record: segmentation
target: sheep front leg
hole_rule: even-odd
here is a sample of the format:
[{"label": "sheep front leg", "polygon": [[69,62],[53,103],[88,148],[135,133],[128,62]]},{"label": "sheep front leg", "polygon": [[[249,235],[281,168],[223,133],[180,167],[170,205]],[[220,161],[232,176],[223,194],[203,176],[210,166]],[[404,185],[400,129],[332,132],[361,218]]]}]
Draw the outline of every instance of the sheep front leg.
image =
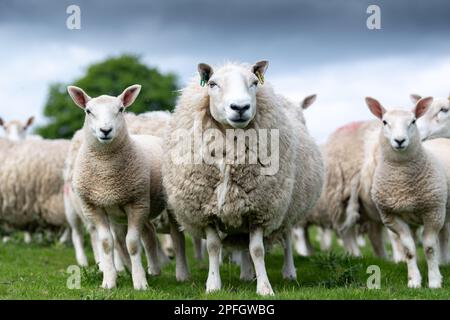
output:
[{"label": "sheep front leg", "polygon": [[399,237],[401,244],[402,244],[405,255],[408,271],[408,287],[413,288],[421,288],[421,275],[417,265],[417,261],[416,248],[414,240],[409,225],[399,218],[391,216],[386,216],[385,214],[381,214],[382,219],[384,224]]},{"label": "sheep front leg", "polygon": [[[441,288],[442,284],[442,277],[439,268],[439,243],[438,236],[439,232],[442,228],[442,224],[437,224],[434,219],[428,219],[424,221],[423,242],[423,246],[427,262],[428,270],[428,284],[429,288]],[[445,216],[444,212],[441,216]]]},{"label": "sheep front leg", "polygon": [[193,237],[195,259],[199,261],[203,260],[204,256],[203,245],[202,239],[197,237]]},{"label": "sheep front leg", "polygon": [[371,222],[369,226],[368,235],[374,252],[376,256],[385,259],[387,258],[387,255],[383,239],[383,230],[384,228],[383,224],[376,222]]},{"label": "sheep front leg", "polygon": [[131,270],[134,289],[139,290],[145,290],[148,286],[146,278],[146,274],[142,264],[141,255],[141,236],[144,220],[148,211],[148,205],[135,204],[137,205],[126,206],[125,210],[128,217],[128,228],[126,238],[126,243],[131,262]]},{"label": "sheep front leg", "polygon": [[100,264],[101,269],[103,273],[103,278],[102,287],[105,289],[111,289],[116,287],[117,273],[114,266],[113,249],[114,251],[114,242],[107,215],[104,210],[84,204],[83,207],[83,214],[91,219],[97,232],[98,237]]},{"label": "sheep front leg", "polygon": [[220,266],[220,262],[221,248],[222,246],[221,241],[215,229],[211,227],[207,227],[205,230],[206,236],[206,245],[208,254],[209,266],[209,271],[207,280],[206,285],[206,292],[211,292],[216,291],[221,289]]},{"label": "sheep front leg", "polygon": [[170,233],[172,240],[175,255],[176,265],[176,277],[177,281],[186,281],[189,277],[189,273],[186,254],[185,243],[185,237],[183,232],[179,228],[178,224],[173,217],[169,213]]},{"label": "sheep front leg", "polygon": [[439,233],[440,256],[440,263],[443,265],[449,264],[449,247],[450,227],[450,222],[446,222],[443,227]]},{"label": "sheep front leg", "polygon": [[146,255],[148,268],[148,274],[155,276],[161,275],[161,266],[159,260],[159,243],[156,232],[155,228],[152,222],[149,221],[144,224],[144,229],[145,231],[142,236],[142,241]]},{"label": "sheep front leg", "polygon": [[308,231],[307,227],[296,227],[292,229],[292,233],[294,238],[295,249],[297,253],[301,256],[311,256],[313,253],[312,247],[309,241]]},{"label": "sheep front leg", "polygon": [[238,252],[241,254],[240,277],[240,279],[244,281],[251,281],[253,280],[255,276],[255,272],[253,268],[252,261],[250,254],[248,250],[242,250]]},{"label": "sheep front leg", "polygon": [[393,260],[395,263],[406,262],[406,258],[405,254],[403,250],[403,246],[399,238],[395,233],[388,229],[387,230],[388,236],[390,240],[391,243],[393,256]]},{"label": "sheep front leg", "polygon": [[284,250],[284,261],[282,271],[283,278],[289,280],[296,280],[297,277],[296,270],[294,263],[292,248],[291,237],[291,232],[290,230],[284,233],[284,244],[283,242]]},{"label": "sheep front leg", "polygon": [[272,295],[275,293],[273,291],[267,275],[264,258],[265,254],[263,239],[263,232],[262,228],[258,227],[250,232],[250,241],[249,248],[251,257],[253,261],[257,279],[257,293],[261,295]]},{"label": "sheep front leg", "polygon": [[128,254],[125,242],[126,242],[126,234],[127,230],[126,226],[120,225],[113,225],[112,231],[114,242],[114,264],[117,271],[120,272],[125,270],[125,266],[129,270],[131,270],[131,263],[130,258]]},{"label": "sheep front leg", "polygon": [[78,265],[82,266],[86,266],[88,265],[88,261],[84,250],[83,239],[83,227],[81,219],[78,217],[73,217],[72,221],[69,220],[69,223],[72,230],[71,235],[72,241],[75,251],[76,258]]},{"label": "sheep front leg", "polygon": [[65,191],[64,196],[64,200],[65,212],[66,218],[72,231],[71,233],[72,241],[75,251],[76,258],[78,265],[83,266],[88,266],[88,261],[84,250],[83,239],[83,224],[81,218],[76,214],[74,209],[70,203],[68,196]]},{"label": "sheep front leg", "polygon": [[353,256],[357,257],[361,256],[361,253],[357,244],[357,236],[355,227],[353,226],[347,230],[342,234],[342,238],[344,246],[346,252]]}]

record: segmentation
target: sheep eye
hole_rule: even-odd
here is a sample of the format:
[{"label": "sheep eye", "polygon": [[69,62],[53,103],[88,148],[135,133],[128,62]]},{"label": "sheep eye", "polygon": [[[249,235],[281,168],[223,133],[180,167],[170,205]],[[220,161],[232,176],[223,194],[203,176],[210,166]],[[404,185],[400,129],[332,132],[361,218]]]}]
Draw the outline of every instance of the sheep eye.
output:
[{"label": "sheep eye", "polygon": [[387,121],[383,120],[383,125],[387,125]]},{"label": "sheep eye", "polygon": [[123,112],[124,111],[124,107],[120,107],[119,110],[119,112]]},{"label": "sheep eye", "polygon": [[414,119],[411,123],[411,125],[414,125],[416,123],[416,119]]},{"label": "sheep eye", "polygon": [[90,110],[88,109],[86,109],[86,113],[89,115],[91,115],[92,114]]},{"label": "sheep eye", "polygon": [[215,81],[210,81],[208,84],[210,88],[212,88],[218,86],[217,83],[213,82]]},{"label": "sheep eye", "polygon": [[252,84],[252,86],[256,87],[258,84],[258,80],[255,80]]},{"label": "sheep eye", "polygon": [[441,110],[440,111],[444,113],[446,113],[450,110],[446,108],[441,108]]}]

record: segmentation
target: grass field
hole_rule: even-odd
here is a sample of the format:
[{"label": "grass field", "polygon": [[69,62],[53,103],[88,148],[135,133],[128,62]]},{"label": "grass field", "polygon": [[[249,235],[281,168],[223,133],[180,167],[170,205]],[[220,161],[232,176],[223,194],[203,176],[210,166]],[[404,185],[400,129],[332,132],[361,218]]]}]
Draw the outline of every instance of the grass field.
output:
[{"label": "grass field", "polygon": [[[208,267],[207,260],[200,262],[194,262],[191,243],[189,240],[188,252],[191,274],[191,279],[185,283],[177,283],[174,276],[174,261],[165,267],[161,276],[157,277],[148,276],[149,289],[143,292],[133,291],[130,273],[124,272],[120,274],[118,280],[118,288],[109,291],[99,288],[102,278],[95,265],[81,270],[81,289],[68,289],[66,284],[69,275],[67,271],[68,266],[75,264],[74,252],[72,246],[57,244],[35,244],[27,245],[18,240],[0,245],[0,299],[215,299],[261,299],[255,294],[256,282],[244,283],[239,280],[239,268],[231,263],[223,263],[221,270],[223,288],[220,292],[206,295],[204,290]],[[365,258],[353,258],[346,256],[338,245],[334,244],[333,254],[322,253],[309,258],[295,256],[298,279],[295,283],[283,280],[281,276],[282,256],[281,250],[275,249],[266,255],[266,265],[276,296],[271,299],[450,299],[450,266],[442,267],[441,271],[444,277],[443,289],[432,290],[426,288],[426,264],[420,247],[420,268],[424,280],[422,289],[407,289],[406,264],[396,264],[374,258],[369,248],[363,249]],[[381,270],[381,289],[367,289],[366,283],[369,276],[366,268],[371,265],[378,265]],[[89,261],[93,262],[92,254]]]}]

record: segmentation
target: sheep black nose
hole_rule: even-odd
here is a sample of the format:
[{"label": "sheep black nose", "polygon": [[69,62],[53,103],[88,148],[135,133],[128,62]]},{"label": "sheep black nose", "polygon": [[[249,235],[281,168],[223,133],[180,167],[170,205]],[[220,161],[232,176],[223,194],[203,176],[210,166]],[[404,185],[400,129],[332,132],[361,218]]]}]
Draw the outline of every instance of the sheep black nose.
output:
[{"label": "sheep black nose", "polygon": [[399,139],[394,139],[396,143],[397,143],[400,148],[405,141],[405,139],[397,140]]},{"label": "sheep black nose", "polygon": [[236,111],[240,114],[244,113],[246,111],[250,108],[250,104],[240,105],[235,104],[231,104],[230,107],[232,110]]},{"label": "sheep black nose", "polygon": [[108,135],[112,130],[112,128],[106,128],[108,129],[100,128],[100,131],[105,135],[103,136],[108,136]]}]

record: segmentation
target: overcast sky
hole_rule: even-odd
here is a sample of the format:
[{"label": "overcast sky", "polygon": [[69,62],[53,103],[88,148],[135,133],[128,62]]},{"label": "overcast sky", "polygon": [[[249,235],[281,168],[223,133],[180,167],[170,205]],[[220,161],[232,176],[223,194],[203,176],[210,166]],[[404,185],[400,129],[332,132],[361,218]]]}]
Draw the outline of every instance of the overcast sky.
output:
[{"label": "overcast sky", "polygon": [[[265,59],[271,61],[266,77],[279,92],[299,101],[304,95],[318,93],[317,102],[306,113],[309,129],[319,142],[323,142],[334,129],[350,121],[371,118],[363,99],[367,94],[377,98],[388,107],[410,107],[409,94],[413,92],[437,96],[446,96],[450,89],[450,1],[442,0],[421,1],[411,0],[366,1],[362,0],[231,0],[221,1],[211,0],[61,1],[39,0],[1,0],[0,5],[0,116],[7,120],[14,118],[24,119],[31,115],[37,116],[38,123],[43,121],[42,112],[49,84],[56,81],[69,82],[82,75],[87,66],[106,57],[123,53],[138,53],[146,63],[163,71],[172,71],[179,75],[182,84],[194,74],[198,61],[219,64],[227,60],[250,62]],[[81,30],[67,30],[66,25],[66,7],[75,3],[81,7]],[[371,3],[381,7],[381,30],[368,30],[366,26],[367,8]]]}]

